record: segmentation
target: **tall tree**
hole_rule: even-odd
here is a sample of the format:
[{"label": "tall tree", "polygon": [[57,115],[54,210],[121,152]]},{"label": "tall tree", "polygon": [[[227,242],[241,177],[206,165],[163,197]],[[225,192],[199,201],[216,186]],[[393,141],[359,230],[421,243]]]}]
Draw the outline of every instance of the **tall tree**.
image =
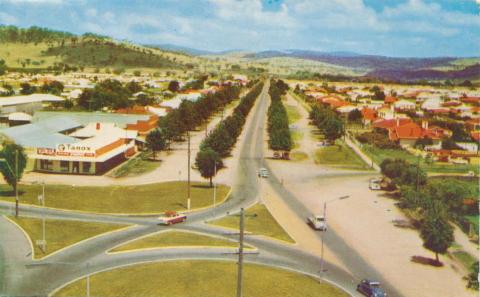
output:
[{"label": "tall tree", "polygon": [[437,263],[440,263],[438,254],[445,254],[453,242],[454,240],[453,228],[450,224],[446,218],[444,210],[440,203],[436,203],[434,202],[430,208],[426,211],[424,219],[420,229],[420,235],[424,243],[423,244],[424,247],[434,252],[436,259]]},{"label": "tall tree", "polygon": [[180,85],[178,81],[175,80],[171,81],[170,81],[168,86],[168,90],[174,93],[179,91],[178,90],[180,89]]},{"label": "tall tree", "polygon": [[6,74],[5,73],[7,69],[7,66],[4,60],[2,59],[0,59],[0,75]]},{"label": "tall tree", "polygon": [[167,146],[167,138],[165,134],[162,130],[158,129],[155,129],[150,132],[146,137],[146,142],[147,146],[153,153],[153,158],[155,161],[156,157],[156,152],[159,151],[164,150]]},{"label": "tall tree", "polygon": [[202,177],[209,179],[211,188],[213,186],[212,179],[215,175],[217,171],[223,167],[223,164],[219,154],[212,149],[208,147],[207,148],[200,150],[197,154],[196,158],[195,163]]},{"label": "tall tree", "polygon": [[[0,152],[0,170],[3,176],[5,181],[13,188],[13,192],[17,194],[17,186],[23,175],[23,173],[27,163],[27,157],[22,146],[16,144],[12,142],[4,142],[2,150]],[[18,216],[18,200],[16,200],[16,216]]]}]

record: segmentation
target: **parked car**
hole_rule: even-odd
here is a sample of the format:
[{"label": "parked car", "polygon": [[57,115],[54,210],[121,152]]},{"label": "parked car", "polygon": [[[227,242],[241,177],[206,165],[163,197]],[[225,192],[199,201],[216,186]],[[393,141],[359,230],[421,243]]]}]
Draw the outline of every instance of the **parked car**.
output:
[{"label": "parked car", "polygon": [[164,216],[158,218],[160,221],[159,225],[169,225],[185,222],[187,218],[187,216],[183,214],[180,214],[174,211],[167,211]]},{"label": "parked car", "polygon": [[381,190],[381,184],[382,180],[377,178],[376,178],[369,180],[369,188],[372,190]]},{"label": "parked car", "polygon": [[379,282],[366,279],[363,279],[357,286],[357,291],[368,297],[386,297],[387,293],[380,287],[380,283]]},{"label": "parked car", "polygon": [[268,178],[269,174],[267,169],[265,168],[260,168],[258,172],[258,176],[264,178]]},{"label": "parked car", "polygon": [[327,226],[325,217],[322,215],[314,215],[312,216],[307,218],[307,221],[309,225],[311,225],[312,228],[316,230],[326,231],[327,230]]}]

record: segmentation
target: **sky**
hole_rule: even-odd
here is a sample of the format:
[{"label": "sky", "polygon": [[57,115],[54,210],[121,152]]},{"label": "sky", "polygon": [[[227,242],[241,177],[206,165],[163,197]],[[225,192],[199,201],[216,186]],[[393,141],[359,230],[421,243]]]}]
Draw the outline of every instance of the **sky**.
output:
[{"label": "sky", "polygon": [[324,51],[341,51],[390,56],[417,57],[456,56],[480,56],[480,0],[268,0],[58,0],[0,0],[0,24],[28,27],[33,25],[80,34],[91,32],[143,44],[172,44],[205,50],[218,51],[237,49],[252,51],[298,49]]}]

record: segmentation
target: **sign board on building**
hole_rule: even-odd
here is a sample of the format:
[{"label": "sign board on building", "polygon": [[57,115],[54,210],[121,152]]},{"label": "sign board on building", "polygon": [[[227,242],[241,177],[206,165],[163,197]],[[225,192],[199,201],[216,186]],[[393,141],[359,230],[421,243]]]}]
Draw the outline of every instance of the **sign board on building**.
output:
[{"label": "sign board on building", "polygon": [[37,148],[37,154],[42,155],[55,155],[56,153],[55,149],[49,148]]},{"label": "sign board on building", "polygon": [[56,154],[56,155],[63,156],[78,156],[89,157],[93,157],[95,156],[95,152],[93,151],[91,147],[83,145],[75,144],[76,143],[72,144],[61,144],[57,145]]}]

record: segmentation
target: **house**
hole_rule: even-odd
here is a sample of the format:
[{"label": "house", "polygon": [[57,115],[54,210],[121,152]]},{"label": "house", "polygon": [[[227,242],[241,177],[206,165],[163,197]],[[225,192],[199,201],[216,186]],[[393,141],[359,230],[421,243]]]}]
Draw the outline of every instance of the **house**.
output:
[{"label": "house", "polygon": [[388,105],[389,104],[390,104],[394,103],[398,101],[398,98],[397,98],[393,96],[386,96],[384,100],[384,103]]},{"label": "house", "polygon": [[376,120],[377,118],[377,113],[374,109],[366,107],[361,110],[362,116],[362,122],[364,126],[368,126],[372,124],[372,122]]},{"label": "house", "polygon": [[415,110],[416,108],[416,104],[410,101],[406,100],[400,100],[393,103],[394,109],[397,111],[404,111]]},{"label": "house", "polygon": [[378,118],[384,119],[386,120],[390,120],[395,118],[395,113],[391,108],[385,107],[383,107],[377,110]]},{"label": "house", "polygon": [[432,146],[437,146],[441,144],[441,140],[448,136],[447,132],[436,127],[434,128],[429,128],[427,121],[423,121],[421,126],[420,126],[408,118],[399,118],[391,120],[379,120],[373,123],[374,129],[382,130],[386,131],[390,141],[398,142],[402,147],[413,147],[418,139],[427,138],[431,139],[433,142]]}]

